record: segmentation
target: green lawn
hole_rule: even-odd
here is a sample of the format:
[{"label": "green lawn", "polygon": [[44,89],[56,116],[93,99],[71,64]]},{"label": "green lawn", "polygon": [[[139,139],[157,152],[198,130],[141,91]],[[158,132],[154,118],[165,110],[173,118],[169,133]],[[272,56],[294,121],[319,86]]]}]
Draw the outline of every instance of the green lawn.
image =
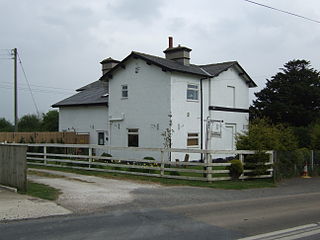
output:
[{"label": "green lawn", "polygon": [[28,181],[27,184],[27,192],[23,194],[26,194],[35,197],[36,197],[48,200],[56,200],[59,196],[61,192],[59,190],[46,185],[37,183],[30,181]]},{"label": "green lawn", "polygon": [[241,181],[242,180],[236,181],[223,181],[213,182],[193,181],[173,179],[160,178],[156,177],[140,176],[116,173],[111,173],[94,171],[90,171],[74,169],[63,168],[57,167],[49,167],[29,165],[30,169],[34,168],[54,170],[74,173],[86,175],[91,175],[108,178],[119,179],[124,180],[137,181],[147,183],[156,183],[166,185],[183,185],[188,186],[207,187],[211,188],[232,189],[243,189],[256,188],[275,187],[276,185],[272,179],[256,179]]}]

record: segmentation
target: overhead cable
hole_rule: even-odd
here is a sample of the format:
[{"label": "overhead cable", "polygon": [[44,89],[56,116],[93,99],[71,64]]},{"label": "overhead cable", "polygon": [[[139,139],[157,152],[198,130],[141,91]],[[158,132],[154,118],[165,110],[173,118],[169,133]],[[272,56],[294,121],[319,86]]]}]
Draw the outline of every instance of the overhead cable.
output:
[{"label": "overhead cable", "polygon": [[254,1],[248,0],[243,0],[245,1],[259,6],[267,8],[273,10],[284,13],[290,15],[300,18],[320,24],[320,21],[312,19],[308,17],[303,16],[298,14],[283,10],[273,7],[259,3]]}]

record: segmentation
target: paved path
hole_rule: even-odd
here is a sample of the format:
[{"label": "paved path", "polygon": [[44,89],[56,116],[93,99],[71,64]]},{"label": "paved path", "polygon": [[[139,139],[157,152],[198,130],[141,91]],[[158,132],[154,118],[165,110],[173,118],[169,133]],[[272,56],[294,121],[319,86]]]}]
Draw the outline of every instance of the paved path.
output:
[{"label": "paved path", "polygon": [[[57,201],[58,204],[70,210],[75,213],[83,213],[97,211],[107,207],[112,207],[116,205],[126,205],[135,200],[134,191],[140,189],[148,190],[160,188],[160,185],[154,184],[143,184],[135,182],[120,180],[109,179],[91,176],[48,170],[36,170],[40,173],[46,173],[42,176],[29,174],[28,179],[35,182],[45,184],[61,190],[62,192]],[[52,177],[45,176],[48,172]]]},{"label": "paved path", "polygon": [[40,199],[32,197],[26,195],[22,195],[5,189],[0,187],[0,221],[11,220],[23,219],[28,218],[34,218],[47,216],[58,215],[70,214],[72,212],[60,206],[53,202]]}]

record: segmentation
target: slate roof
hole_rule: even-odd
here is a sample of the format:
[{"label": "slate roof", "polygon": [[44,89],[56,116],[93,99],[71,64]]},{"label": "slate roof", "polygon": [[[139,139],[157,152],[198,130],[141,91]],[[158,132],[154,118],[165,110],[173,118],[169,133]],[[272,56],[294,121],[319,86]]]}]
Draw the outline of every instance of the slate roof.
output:
[{"label": "slate roof", "polygon": [[197,75],[203,78],[216,77],[216,76],[234,66],[240,71],[239,75],[244,75],[245,78],[249,87],[256,87],[256,85],[250,77],[244,70],[237,61],[234,61],[219,63],[203,65],[196,65],[192,64],[188,65],[184,65],[178,62],[164,58],[134,51],[124,59],[117,65],[105,74],[98,80],[76,90],[76,91],[80,92],[51,106],[54,107],[69,106],[84,105],[91,105],[108,104],[108,97],[101,97],[108,93],[108,85],[107,81],[110,76],[119,68],[125,65],[125,63],[130,57],[138,58],[142,59],[148,63],[153,64],[165,70],[170,71],[180,72],[190,74]]},{"label": "slate roof", "polygon": [[[98,81],[93,82],[78,89],[75,90],[77,91],[81,91],[91,88],[95,88],[99,87],[97,88],[101,87],[101,83],[102,84],[100,80],[96,80]],[[106,86],[107,88],[107,85]]]},{"label": "slate roof", "polygon": [[99,81],[97,81],[93,83],[79,89],[83,89],[78,93],[55,104],[51,106],[54,107],[65,107],[69,106],[88,105],[107,105],[108,103],[108,98],[109,97],[105,96],[108,92],[108,86],[107,82]]},{"label": "slate roof", "polygon": [[143,53],[137,52],[132,52],[133,55],[141,58],[154,64],[164,68],[165,69],[170,71],[174,71],[192,74],[199,75],[205,77],[210,77],[210,75],[201,70],[197,65],[193,65],[191,64],[187,66],[173,60],[171,60]]},{"label": "slate roof", "polygon": [[228,62],[225,62],[212,64],[202,65],[198,65],[199,67],[207,72],[212,75],[212,77],[218,76],[218,75],[224,71],[228,70],[230,67],[234,66],[239,69],[239,75],[243,75],[245,76],[247,80],[247,85],[248,83],[249,87],[254,87],[258,86],[256,84],[245,71],[237,61],[232,61]]},{"label": "slate roof", "polygon": [[196,65],[192,64],[188,65],[184,65],[178,62],[164,58],[134,51],[117,65],[99,79],[101,80],[105,80],[117,69],[124,65],[127,60],[131,57],[134,57],[142,59],[151,64],[157,65],[165,70],[185,73],[197,75],[203,77],[214,77],[219,75],[219,74],[233,66],[235,66],[245,75],[248,80],[249,87],[255,87],[256,85],[250,77],[244,70],[237,61],[234,61],[219,63],[204,65]]}]

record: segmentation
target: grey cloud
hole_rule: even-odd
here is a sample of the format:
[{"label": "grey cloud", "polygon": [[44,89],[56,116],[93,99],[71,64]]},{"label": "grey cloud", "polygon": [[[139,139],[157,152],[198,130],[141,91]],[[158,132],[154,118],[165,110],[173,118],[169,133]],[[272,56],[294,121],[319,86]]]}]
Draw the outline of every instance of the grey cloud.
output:
[{"label": "grey cloud", "polygon": [[125,18],[130,20],[134,20],[147,23],[154,20],[158,19],[161,15],[160,9],[163,3],[159,0],[138,0],[134,1],[130,0],[123,0],[117,5],[115,5],[111,10],[117,15]]}]

